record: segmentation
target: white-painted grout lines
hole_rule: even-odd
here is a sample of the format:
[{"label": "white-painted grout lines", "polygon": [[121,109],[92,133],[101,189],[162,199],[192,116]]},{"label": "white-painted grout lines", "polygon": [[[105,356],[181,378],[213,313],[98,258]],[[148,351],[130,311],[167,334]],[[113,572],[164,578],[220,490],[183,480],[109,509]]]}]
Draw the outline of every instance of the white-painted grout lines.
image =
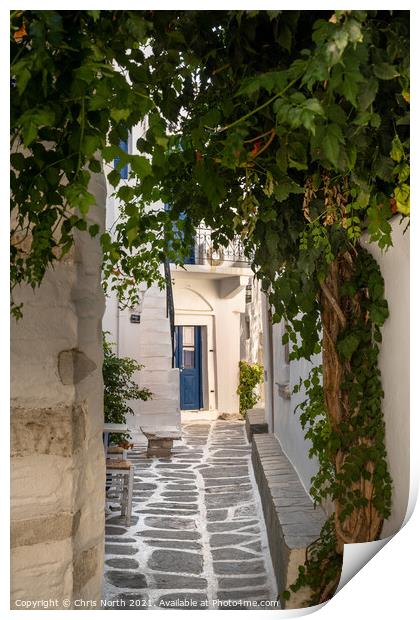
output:
[{"label": "white-painted grout lines", "polygon": [[[208,531],[207,510],[205,504],[205,481],[201,473],[201,469],[195,468],[197,479],[197,485],[199,492],[198,507],[199,505],[199,528],[201,532],[202,549],[203,557],[203,572],[207,579],[207,592],[209,603],[209,609],[213,609],[213,601],[216,600],[217,586],[217,580],[214,573],[213,561],[210,546],[210,535]],[[211,422],[205,446],[203,448],[203,455],[201,460],[201,464],[207,464],[210,453],[209,448],[210,448],[212,432],[214,423]]]},{"label": "white-painted grout lines", "polygon": [[[107,520],[107,560],[104,592],[106,600],[115,601],[132,597],[138,602],[134,608],[161,609],[162,601],[190,595],[199,600],[208,600],[208,609],[218,608],[212,603],[221,597],[236,600],[275,600],[277,594],[260,499],[252,467],[249,445],[246,440],[244,424],[221,421],[200,421],[183,424],[183,442],[175,446],[171,459],[144,459],[144,449],[137,448],[129,455],[135,466],[135,487],[136,496],[133,501],[135,524],[126,528],[118,517]],[[195,522],[195,527],[186,527],[187,520]],[[157,535],[145,536],[145,532],[154,530]]]}]

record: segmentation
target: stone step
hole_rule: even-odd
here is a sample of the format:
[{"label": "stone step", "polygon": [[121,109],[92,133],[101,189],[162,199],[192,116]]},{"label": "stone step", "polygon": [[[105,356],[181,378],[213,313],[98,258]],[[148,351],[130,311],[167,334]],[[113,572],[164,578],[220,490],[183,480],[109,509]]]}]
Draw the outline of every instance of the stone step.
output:
[{"label": "stone step", "polygon": [[246,431],[248,439],[251,443],[252,437],[255,434],[259,434],[268,433],[268,424],[265,419],[265,410],[262,408],[254,408],[247,411],[246,418]]},{"label": "stone step", "polygon": [[145,294],[143,298],[143,307],[166,307],[166,290],[162,291],[156,290],[151,293],[149,289]]},{"label": "stone step", "polygon": [[179,387],[178,383],[167,384],[161,383],[148,383],[143,385],[146,387],[152,392],[154,396],[154,400],[159,399],[170,399],[179,402]]},{"label": "stone step", "polygon": [[252,435],[252,461],[267,527],[268,539],[275,575],[282,604],[286,608],[302,608],[306,592],[297,591],[286,601],[282,594],[296,579],[296,566],[304,563],[307,547],[317,539],[326,517],[320,507],[314,508],[313,501],[306,492],[294,468],[284,453],[278,440],[273,434],[265,433]]},{"label": "stone step", "polygon": [[169,325],[167,325],[167,329],[159,329],[155,329],[154,324],[143,327],[139,332],[137,342],[138,348],[140,353],[142,346],[153,345],[160,345],[162,344],[167,345],[171,345],[171,341]]},{"label": "stone step", "polygon": [[153,344],[160,345],[167,345],[171,346],[170,333],[165,334],[164,332],[154,332],[152,333],[144,333],[140,334],[139,338],[136,344],[140,355],[141,350],[145,346],[152,346]]}]

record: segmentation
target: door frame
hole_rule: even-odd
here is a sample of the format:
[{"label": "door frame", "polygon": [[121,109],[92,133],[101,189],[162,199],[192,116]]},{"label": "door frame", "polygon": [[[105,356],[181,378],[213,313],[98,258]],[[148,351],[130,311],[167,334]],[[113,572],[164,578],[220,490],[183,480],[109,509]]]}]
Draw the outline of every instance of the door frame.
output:
[{"label": "door frame", "polygon": [[[203,358],[202,352],[203,348],[202,346],[203,334],[203,326],[199,325],[190,325],[186,323],[184,324],[175,326],[176,332],[176,342],[175,355],[176,365],[180,370],[181,374],[182,354],[181,353],[183,346],[179,347],[179,334],[180,328],[189,327],[194,327],[194,367],[197,371],[197,376],[198,406],[197,410],[203,409]],[[181,399],[182,393],[181,386],[182,376],[180,373],[180,389],[179,393],[180,401],[180,411],[189,409],[183,409],[181,405]],[[183,338],[182,340],[182,346],[183,344]]]},{"label": "door frame", "polygon": [[214,315],[209,313],[204,314],[192,314],[181,310],[176,312],[175,317],[175,326],[201,326],[201,337],[202,359],[201,366],[202,372],[201,376],[202,394],[202,406],[205,411],[212,411],[217,412],[217,384],[216,361]]}]

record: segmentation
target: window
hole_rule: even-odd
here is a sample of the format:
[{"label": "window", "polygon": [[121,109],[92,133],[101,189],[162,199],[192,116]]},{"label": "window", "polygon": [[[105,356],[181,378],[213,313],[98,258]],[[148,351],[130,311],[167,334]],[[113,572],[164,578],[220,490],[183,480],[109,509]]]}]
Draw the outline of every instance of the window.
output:
[{"label": "window", "polygon": [[194,348],[188,348],[184,347],[183,350],[183,368],[193,368],[195,367],[194,362],[195,353]]},{"label": "window", "polygon": [[195,354],[195,349],[194,326],[184,326],[183,331],[183,368],[195,368],[194,360]]},{"label": "window", "polygon": [[[128,164],[125,164],[120,170],[120,177],[125,180],[128,179]],[[127,153],[129,152],[128,145],[129,137],[127,137],[127,140],[120,140],[119,147],[122,150]],[[114,168],[117,168],[118,164],[120,160],[120,157],[116,157],[114,160]]]},{"label": "window", "polygon": [[184,326],[183,331],[183,343],[184,347],[194,347],[194,327],[192,326]]}]

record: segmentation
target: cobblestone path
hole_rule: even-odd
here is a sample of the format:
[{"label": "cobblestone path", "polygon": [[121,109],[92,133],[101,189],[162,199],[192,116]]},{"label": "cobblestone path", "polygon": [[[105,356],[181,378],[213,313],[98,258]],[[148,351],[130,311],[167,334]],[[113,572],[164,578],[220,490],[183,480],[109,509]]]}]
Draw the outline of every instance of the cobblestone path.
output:
[{"label": "cobblestone path", "polygon": [[107,516],[106,529],[104,596],[111,607],[138,608],[250,609],[264,601],[275,601],[277,594],[267,542],[259,495],[253,474],[249,446],[245,433],[244,423],[218,420],[214,422],[200,421],[183,424],[183,440],[176,442],[171,458],[147,459],[144,447],[137,446],[129,455],[135,466],[132,526],[126,528],[119,514]]}]

